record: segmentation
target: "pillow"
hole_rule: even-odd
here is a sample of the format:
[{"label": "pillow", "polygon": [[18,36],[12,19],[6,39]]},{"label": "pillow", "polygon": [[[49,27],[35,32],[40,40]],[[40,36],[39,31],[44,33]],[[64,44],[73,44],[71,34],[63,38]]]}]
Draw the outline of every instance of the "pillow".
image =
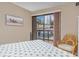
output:
[{"label": "pillow", "polygon": [[67,51],[71,52],[72,50],[72,45],[65,44],[62,44],[58,45],[58,47]]}]

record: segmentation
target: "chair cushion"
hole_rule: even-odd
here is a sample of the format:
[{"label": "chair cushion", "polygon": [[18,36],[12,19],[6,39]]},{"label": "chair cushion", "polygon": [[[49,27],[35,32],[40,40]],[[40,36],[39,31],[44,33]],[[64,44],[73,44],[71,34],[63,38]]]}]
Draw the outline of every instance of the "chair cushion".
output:
[{"label": "chair cushion", "polygon": [[72,50],[72,45],[65,44],[61,44],[57,46],[60,48],[71,52]]}]

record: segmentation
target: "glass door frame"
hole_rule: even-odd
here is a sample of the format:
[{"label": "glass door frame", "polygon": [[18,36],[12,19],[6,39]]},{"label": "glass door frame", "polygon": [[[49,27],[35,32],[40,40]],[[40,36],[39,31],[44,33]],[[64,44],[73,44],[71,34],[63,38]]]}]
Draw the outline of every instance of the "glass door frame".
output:
[{"label": "glass door frame", "polygon": [[[43,31],[43,40],[51,40],[49,39],[49,33],[51,30],[45,30],[45,24],[43,24],[43,30],[37,30],[36,32],[38,31]],[[35,17],[44,16],[44,22],[45,22],[45,15],[53,15],[53,13],[52,14],[39,15]],[[47,35],[48,35],[48,38],[47,39],[45,39],[45,31],[47,31],[48,33]],[[37,39],[40,39],[40,38],[37,38],[37,36],[36,37]],[[54,37],[54,33],[53,33],[53,37]],[[50,19],[50,22],[51,22],[51,19]],[[38,24],[36,23],[36,25]],[[36,29],[38,28],[36,27]],[[53,21],[53,22],[55,22]],[[52,31],[53,32],[53,30]],[[53,26],[53,25],[52,26]],[[36,34],[37,35],[37,34]],[[52,39],[53,39],[53,38]]]}]

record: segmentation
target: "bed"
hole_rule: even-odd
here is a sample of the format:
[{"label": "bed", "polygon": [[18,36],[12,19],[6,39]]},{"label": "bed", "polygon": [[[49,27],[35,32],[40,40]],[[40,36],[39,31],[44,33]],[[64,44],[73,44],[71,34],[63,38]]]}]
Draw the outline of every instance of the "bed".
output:
[{"label": "bed", "polygon": [[45,42],[41,40],[31,40],[33,41],[29,41],[14,43],[8,44],[0,45],[0,57],[73,57],[74,55],[68,52],[62,50],[56,47],[51,44]]}]

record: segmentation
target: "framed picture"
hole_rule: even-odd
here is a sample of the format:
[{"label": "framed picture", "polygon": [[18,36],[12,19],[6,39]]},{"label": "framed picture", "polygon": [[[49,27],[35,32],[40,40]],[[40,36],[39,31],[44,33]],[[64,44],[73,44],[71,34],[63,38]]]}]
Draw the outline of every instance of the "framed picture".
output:
[{"label": "framed picture", "polygon": [[19,25],[17,26],[23,25],[23,18],[15,16],[10,15],[6,15],[6,24],[9,25]]}]

